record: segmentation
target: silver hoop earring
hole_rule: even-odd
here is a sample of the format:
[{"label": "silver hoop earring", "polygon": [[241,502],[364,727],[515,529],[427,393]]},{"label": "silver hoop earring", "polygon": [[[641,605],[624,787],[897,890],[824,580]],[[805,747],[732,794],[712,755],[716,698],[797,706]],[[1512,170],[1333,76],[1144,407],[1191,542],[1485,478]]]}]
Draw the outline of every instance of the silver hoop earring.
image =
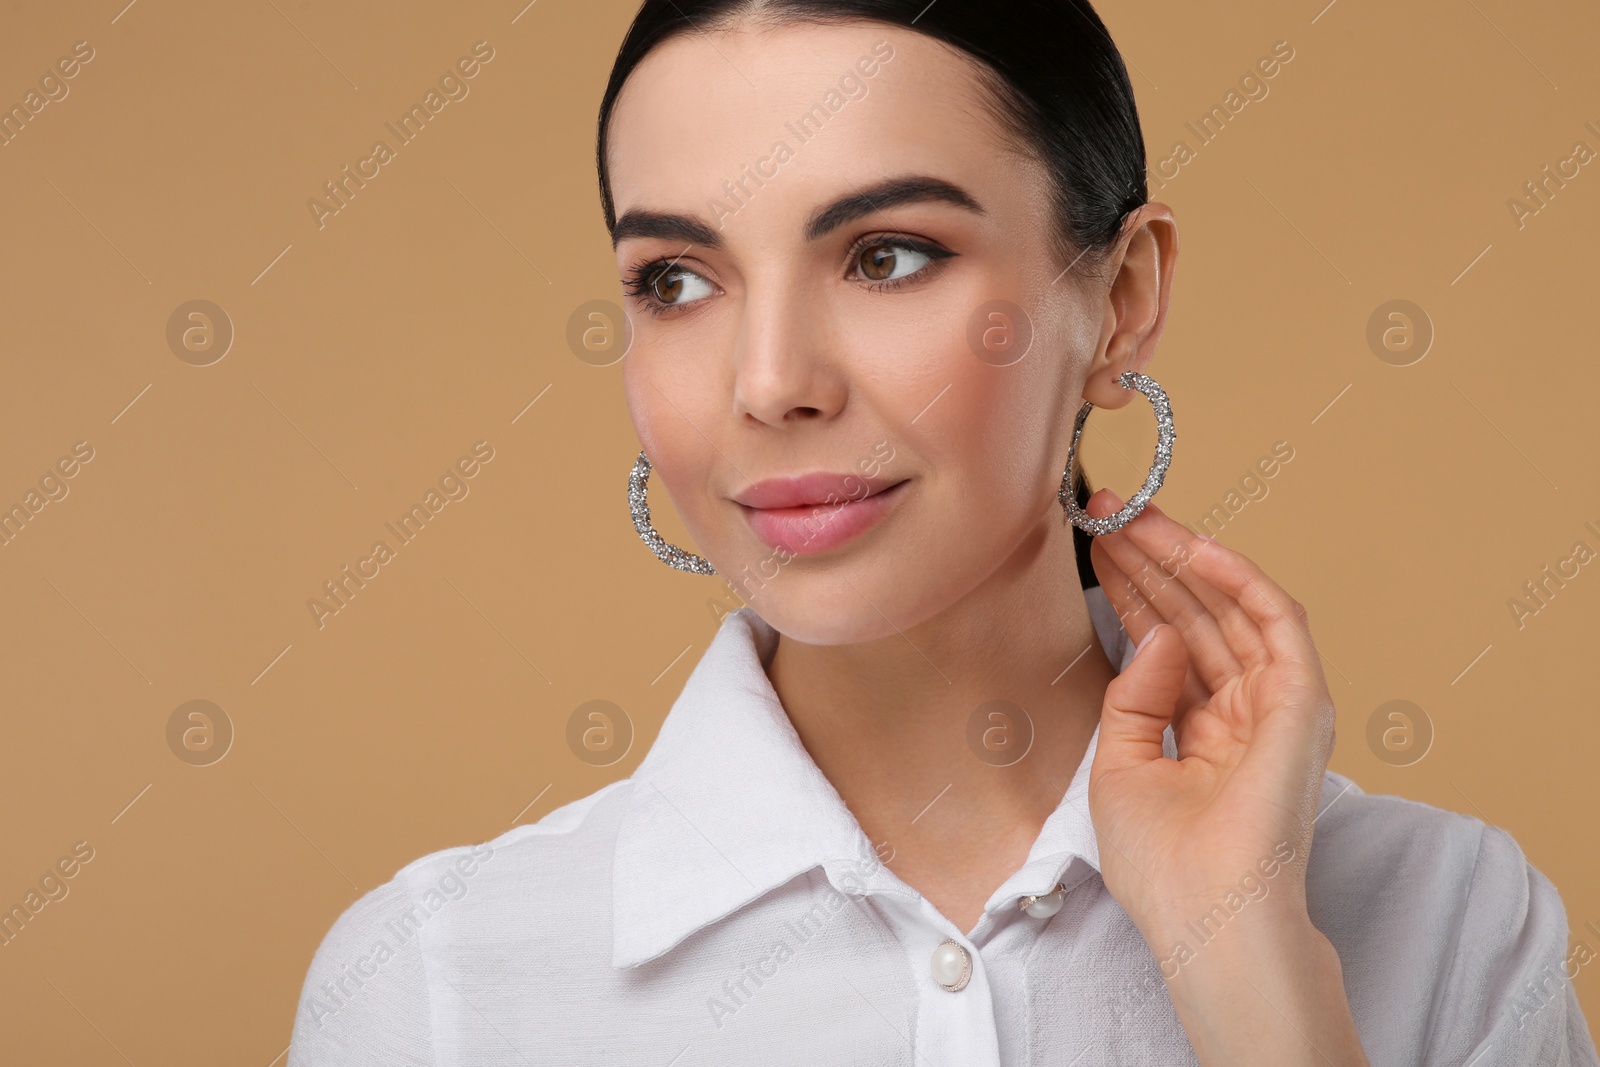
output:
[{"label": "silver hoop earring", "polygon": [[629,506],[635,528],[644,542],[660,560],[677,569],[700,575],[713,575],[717,573],[708,560],[696,554],[689,552],[667,542],[651,524],[647,495],[648,480],[652,465],[642,449],[630,473],[628,496]]},{"label": "silver hoop earring", "polygon": [[1161,487],[1171,462],[1175,430],[1170,402],[1165,392],[1152,378],[1134,371],[1126,371],[1115,380],[1125,388],[1138,390],[1150,400],[1158,423],[1159,438],[1152,467],[1144,483],[1119,512],[1102,518],[1092,517],[1078,505],[1072,490],[1071,480],[1081,433],[1093,404],[1086,401],[1077,414],[1066,466],[1058,496],[1066,514],[1067,521],[1093,536],[1113,532],[1137,516]]}]

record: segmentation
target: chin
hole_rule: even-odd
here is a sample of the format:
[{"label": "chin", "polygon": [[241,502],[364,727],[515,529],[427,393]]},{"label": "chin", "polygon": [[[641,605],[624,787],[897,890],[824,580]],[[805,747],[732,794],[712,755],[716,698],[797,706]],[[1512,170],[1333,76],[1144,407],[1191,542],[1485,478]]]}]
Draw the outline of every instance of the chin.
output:
[{"label": "chin", "polygon": [[892,638],[934,614],[938,610],[939,590],[928,587],[928,573],[922,568],[908,568],[865,556],[829,569],[808,573],[793,569],[799,564],[786,565],[778,577],[762,586],[738,590],[741,601],[788,639],[814,645],[848,645]]},{"label": "chin", "polygon": [[841,603],[840,596],[819,590],[816,597],[793,591],[788,596],[781,595],[770,588],[745,603],[787,639],[814,645],[843,645],[864,643],[896,634],[896,630],[870,605],[845,586],[843,595],[855,601],[855,606]]}]

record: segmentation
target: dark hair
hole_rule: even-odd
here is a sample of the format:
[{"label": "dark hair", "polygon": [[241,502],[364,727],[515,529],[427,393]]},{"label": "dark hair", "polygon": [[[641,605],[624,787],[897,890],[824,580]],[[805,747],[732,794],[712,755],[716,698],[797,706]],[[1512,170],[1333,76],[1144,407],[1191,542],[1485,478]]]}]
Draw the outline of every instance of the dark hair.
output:
[{"label": "dark hair", "polygon": [[[1125,215],[1147,201],[1146,158],[1136,105],[1122,57],[1088,0],[1004,0],[988,5],[920,0],[644,0],[620,47],[599,110],[596,154],[601,200],[608,232],[617,223],[606,164],[606,136],[613,107],[628,76],[654,47],[680,34],[720,31],[747,19],[763,25],[876,21],[909,29],[945,43],[978,60],[994,114],[1019,144],[1031,150],[1046,166],[1052,178],[1055,246],[1061,259],[1075,274],[1097,276],[1107,253],[1117,244]],[[1073,527],[1077,571],[1085,589],[1099,584],[1089,559],[1090,536]],[[1085,507],[1092,490],[1079,465],[1071,483],[1079,507]]]}]

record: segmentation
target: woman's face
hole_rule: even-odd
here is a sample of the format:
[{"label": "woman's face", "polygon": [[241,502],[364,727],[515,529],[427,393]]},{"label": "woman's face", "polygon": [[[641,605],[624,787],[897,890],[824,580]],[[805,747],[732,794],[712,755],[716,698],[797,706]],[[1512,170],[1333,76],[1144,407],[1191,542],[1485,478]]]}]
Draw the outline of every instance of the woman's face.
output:
[{"label": "woman's face", "polygon": [[[911,628],[959,601],[1052,524],[1067,538],[1057,497],[1074,415],[1084,398],[1118,407],[1130,395],[1110,380],[1129,366],[1136,338],[1123,337],[1107,358],[1112,319],[1106,287],[1065,274],[1051,246],[1047,171],[1003,139],[965,56],[915,32],[864,22],[680,36],[654,49],[629,78],[614,111],[608,139],[610,181],[619,225],[616,251],[634,334],[622,371],[630,414],[653,467],[652,490],[666,489],[699,551],[760,615],[788,637],[817,644],[860,643]],[[761,490],[756,484],[820,473],[835,476]]]}]

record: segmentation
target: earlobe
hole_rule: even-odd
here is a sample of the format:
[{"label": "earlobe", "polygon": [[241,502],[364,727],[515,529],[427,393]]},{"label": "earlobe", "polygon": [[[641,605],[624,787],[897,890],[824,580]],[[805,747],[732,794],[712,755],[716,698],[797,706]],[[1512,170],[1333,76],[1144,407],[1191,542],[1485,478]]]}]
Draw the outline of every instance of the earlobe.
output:
[{"label": "earlobe", "polygon": [[1108,362],[1097,358],[1095,365],[1085,380],[1083,390],[1083,399],[1098,408],[1114,409],[1127,402],[1126,391],[1115,383],[1116,368]]},{"label": "earlobe", "polygon": [[1106,352],[1096,358],[1085,380],[1083,391],[1083,399],[1098,408],[1115,409],[1128,405],[1137,392],[1126,388],[1116,380],[1125,371],[1142,369],[1140,362],[1129,353],[1125,340],[1114,336]]}]

